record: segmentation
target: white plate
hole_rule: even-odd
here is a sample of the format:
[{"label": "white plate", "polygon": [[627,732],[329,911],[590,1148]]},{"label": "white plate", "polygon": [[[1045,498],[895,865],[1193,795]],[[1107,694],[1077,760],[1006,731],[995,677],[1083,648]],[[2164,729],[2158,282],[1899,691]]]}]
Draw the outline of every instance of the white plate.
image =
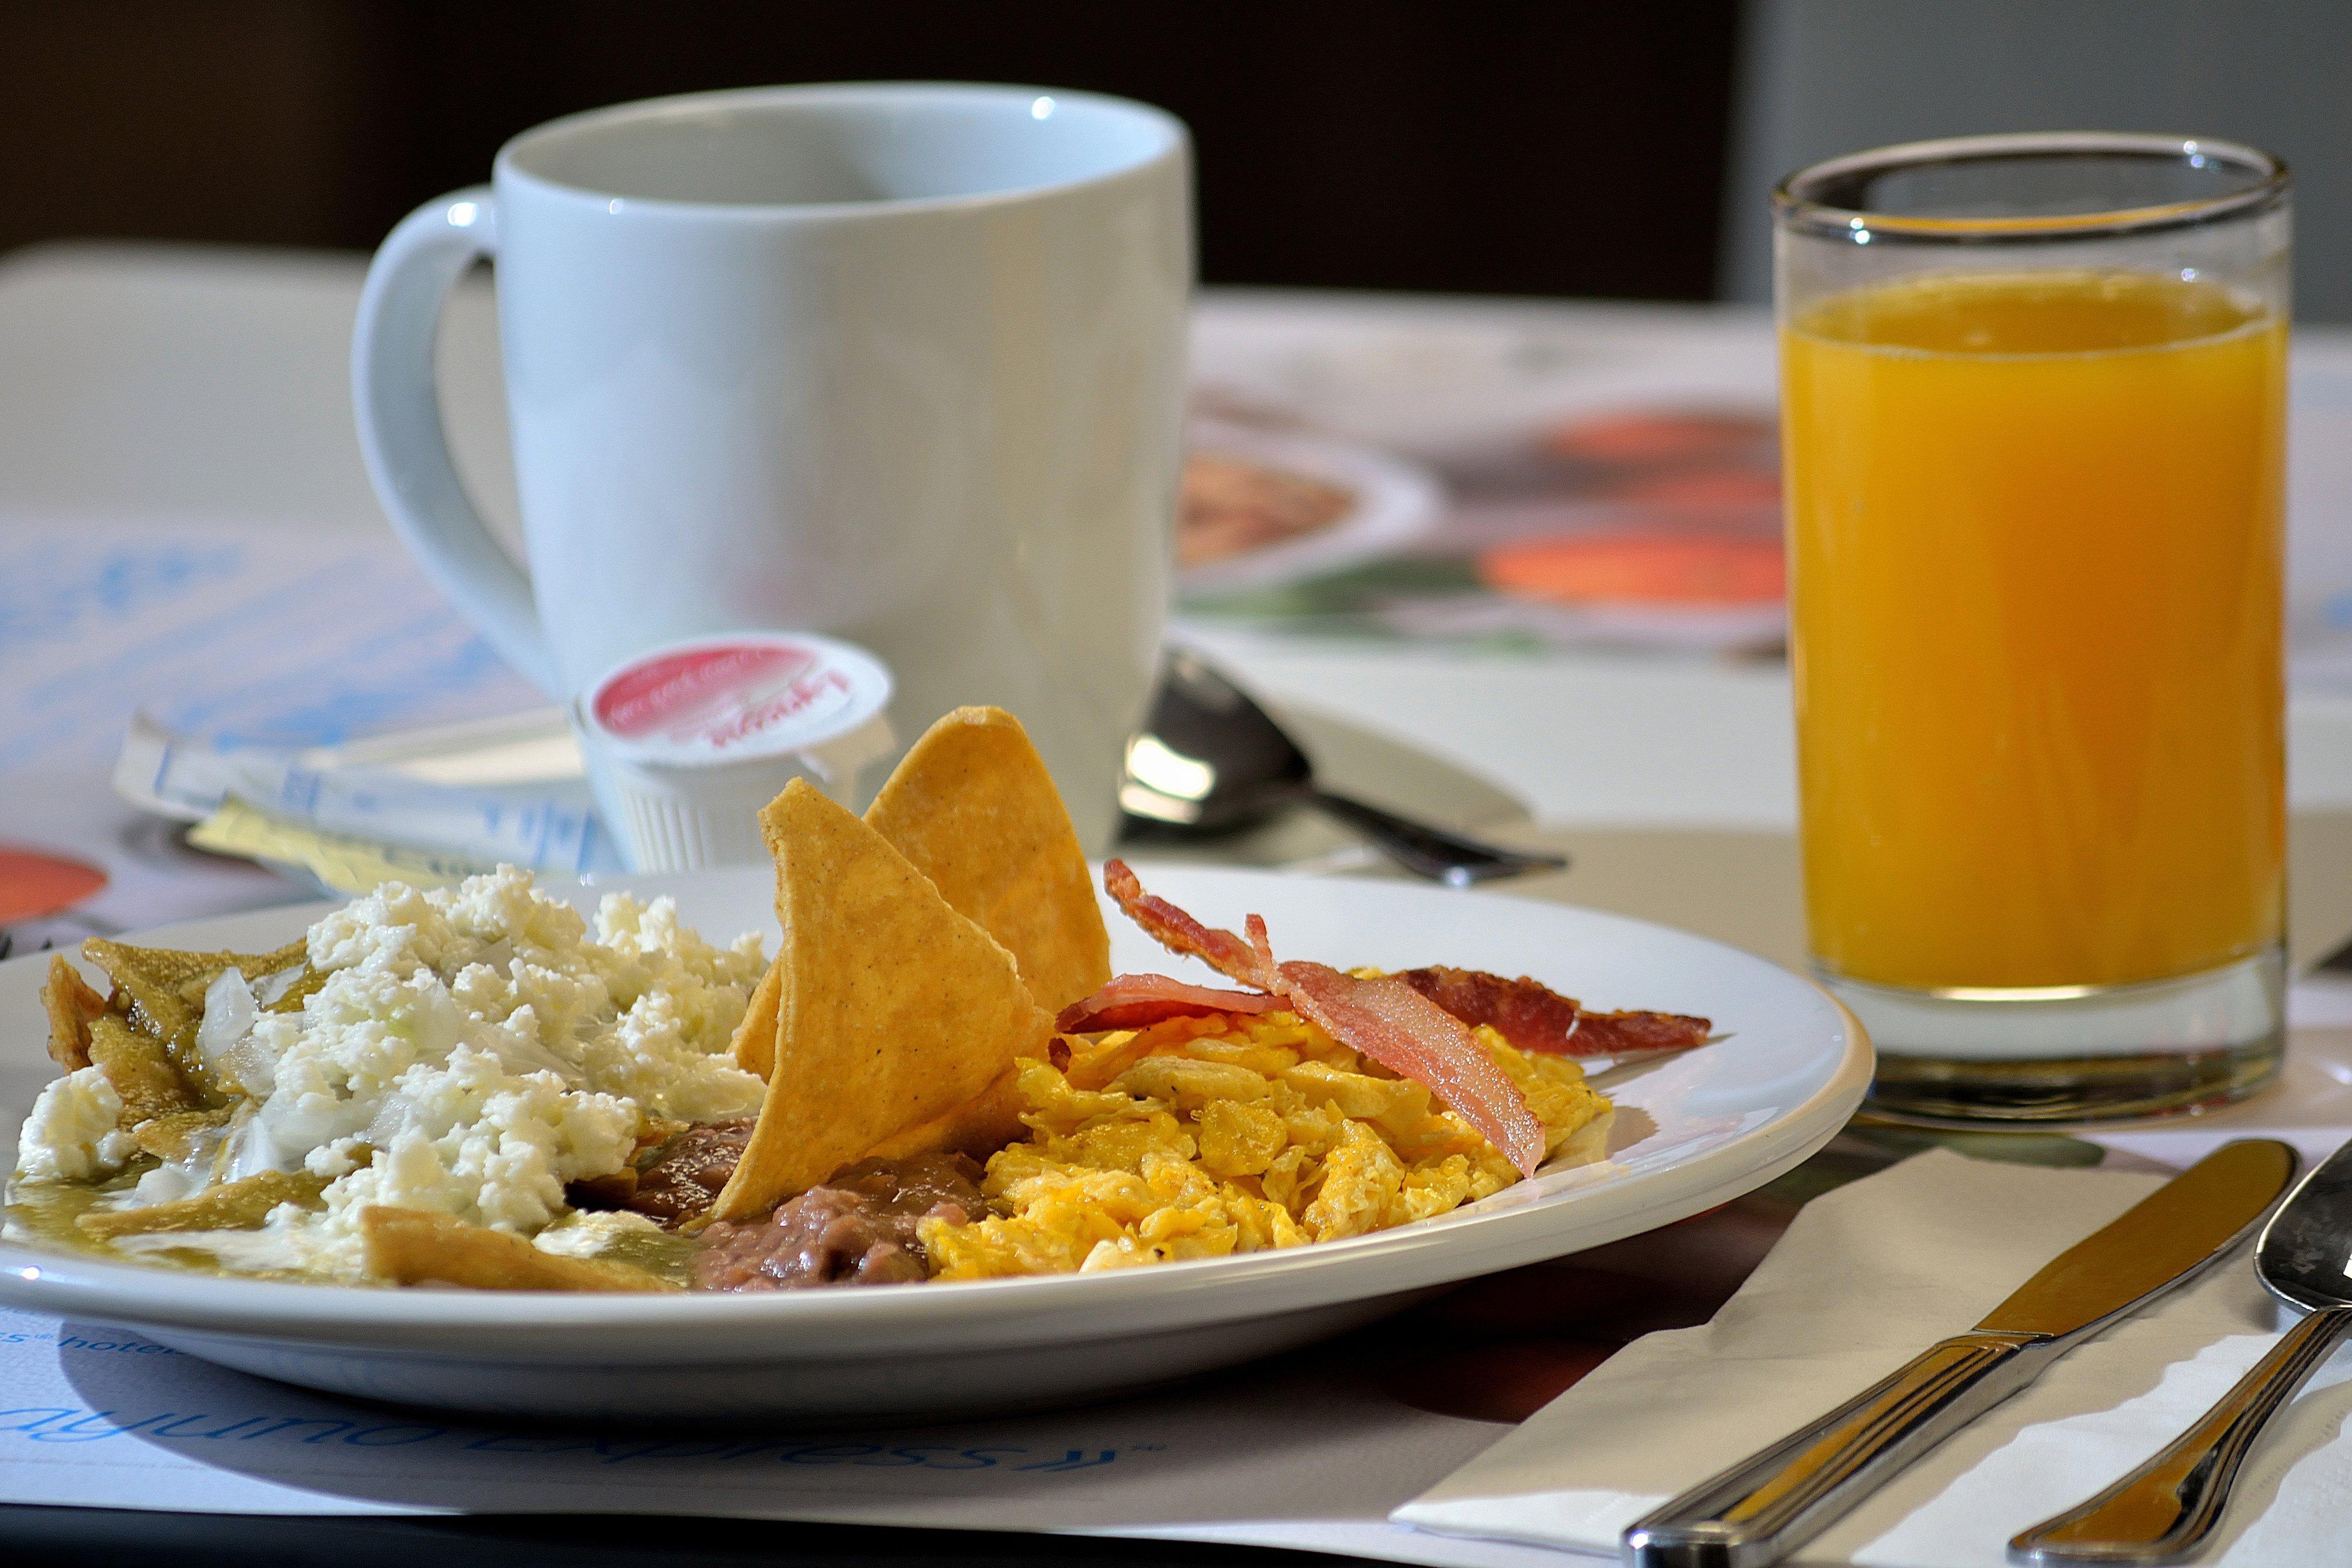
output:
[{"label": "white plate", "polygon": [[1330,571],[1400,549],[1429,533],[1444,511],[1444,491],[1430,471],[1392,455],[1326,437],[1281,433],[1195,419],[1186,432],[1190,451],[1236,459],[1335,486],[1350,495],[1349,508],[1328,526],[1289,539],[1263,545],[1226,559],[1184,569],[1179,578],[1181,594],[1211,595],[1267,587]]},{"label": "white plate", "polygon": [[[1278,955],[1350,965],[1451,964],[1536,977],[1599,1008],[1641,1007],[1707,1015],[1724,1038],[1690,1053],[1618,1070],[1606,1086],[1619,1107],[1610,1161],[1538,1176],[1441,1219],[1330,1244],[1090,1275],[746,1295],[578,1295],[377,1290],[212,1278],[0,1243],[0,1301],[63,1317],[126,1325],[189,1354],[336,1394],[503,1415],[607,1418],[657,1416],[767,1416],[817,1421],[979,1412],[1070,1401],[1169,1380],[1301,1343],[1387,1313],[1435,1288],[1641,1233],[1724,1202],[1791,1167],[1830,1138],[1857,1105],[1872,1069],[1869,1045],[1852,1017],[1811,983],[1751,956],[1668,929],[1592,911],[1415,885],[1171,865],[1143,868],[1146,884],[1213,924],[1238,926],[1245,912],[1266,917]],[[0,965],[0,1118],[13,1130],[47,1076],[37,954]],[[677,896],[683,916],[713,938],[772,926],[771,873],[758,867],[608,883]],[[322,904],[194,923],[149,934],[160,945],[265,950],[299,936]],[[1113,912],[1114,965],[1122,970],[1182,968]]]}]

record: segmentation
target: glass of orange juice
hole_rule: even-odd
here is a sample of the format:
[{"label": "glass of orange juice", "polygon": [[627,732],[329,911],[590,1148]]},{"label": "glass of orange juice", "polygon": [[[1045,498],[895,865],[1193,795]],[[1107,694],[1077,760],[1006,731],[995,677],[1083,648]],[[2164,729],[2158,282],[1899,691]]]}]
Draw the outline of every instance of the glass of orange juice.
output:
[{"label": "glass of orange juice", "polygon": [[2186,1110],[2244,1097],[2273,1077],[2282,1053],[2284,974],[2284,476],[2290,224],[2285,169],[2254,149],[2200,139],[2084,133],[1973,138],[1892,148],[1823,163],[1788,179],[1775,193],[1793,671],[1809,936],[1822,978],[1866,1023],[1880,1053],[1871,1105],[1898,1118],[2033,1123]]}]

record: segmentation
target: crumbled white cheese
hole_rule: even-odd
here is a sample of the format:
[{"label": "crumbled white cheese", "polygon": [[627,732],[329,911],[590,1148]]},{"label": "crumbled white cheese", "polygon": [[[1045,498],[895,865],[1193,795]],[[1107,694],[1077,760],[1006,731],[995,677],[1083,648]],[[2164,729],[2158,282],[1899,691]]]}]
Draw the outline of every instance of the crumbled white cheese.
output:
[{"label": "crumbled white cheese", "polygon": [[16,1164],[17,1176],[29,1181],[79,1181],[95,1179],[112,1174],[137,1150],[134,1142],[117,1126],[124,1103],[101,1069],[93,1065],[68,1073],[45,1086],[21,1129]]},{"label": "crumbled white cheese", "polygon": [[615,1241],[633,1233],[659,1232],[660,1226],[647,1216],[626,1210],[575,1211],[539,1232],[533,1239],[535,1245],[544,1251],[568,1257],[591,1258],[609,1249]]},{"label": "crumbled white cheese", "polygon": [[310,963],[325,976],[298,1012],[258,1011],[248,988],[214,988],[239,1033],[206,1026],[205,1055],[252,1096],[228,1133],[222,1178],[301,1168],[330,1177],[322,1216],[287,1207],[270,1216],[268,1229],[303,1228],[305,1248],[349,1249],[359,1208],[378,1204],[432,1210],[530,1235],[562,1210],[566,1182],[618,1172],[632,1155],[644,1116],[707,1121],[756,1112],[765,1086],[733,1064],[727,1049],[764,965],[756,936],[719,949],[679,923],[673,903],[606,895],[593,936],[575,909],[536,890],[529,873],[505,867],[451,890],[421,891],[391,883],[319,921],[308,936]]}]

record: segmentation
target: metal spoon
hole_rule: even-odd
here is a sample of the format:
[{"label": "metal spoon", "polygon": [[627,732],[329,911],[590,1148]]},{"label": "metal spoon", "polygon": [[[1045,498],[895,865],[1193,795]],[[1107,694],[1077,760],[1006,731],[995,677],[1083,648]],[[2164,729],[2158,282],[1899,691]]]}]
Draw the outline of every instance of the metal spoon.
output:
[{"label": "metal spoon", "polygon": [[1457,887],[1568,864],[1564,854],[1512,851],[1409,820],[1317,785],[1309,758],[1256,703],[1193,653],[1173,649],[1164,664],[1160,686],[1147,727],[1129,742],[1119,801],[1129,817],[1193,833],[1213,834],[1246,826],[1289,804],[1309,804],[1358,831],[1406,870]]},{"label": "metal spoon", "polygon": [[2221,1518],[2239,1470],[2271,1416],[2287,1403],[2351,1331],[2352,1325],[2352,1146],[2349,1142],[2307,1175],[2265,1226],[2257,1246],[2256,1276],[2273,1295],[2306,1315],[2195,1426],[2142,1466],[2095,1497],[2019,1534],[2009,1544],[2012,1560],[2035,1564],[2179,1563],[2194,1555]]}]

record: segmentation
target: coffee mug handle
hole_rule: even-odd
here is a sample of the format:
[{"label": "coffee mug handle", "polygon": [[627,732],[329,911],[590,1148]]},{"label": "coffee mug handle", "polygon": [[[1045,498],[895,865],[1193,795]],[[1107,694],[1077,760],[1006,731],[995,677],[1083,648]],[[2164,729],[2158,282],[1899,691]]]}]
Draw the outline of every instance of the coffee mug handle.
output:
[{"label": "coffee mug handle", "polygon": [[497,224],[492,188],[478,186],[449,193],[415,211],[391,232],[371,262],[355,323],[352,354],[352,392],[360,444],[374,489],[395,530],[439,587],[507,661],[559,699],[565,697],[542,633],[528,577],[491,534],[458,476],[447,446],[435,375],[435,346],[440,314],[449,291],[476,259],[496,254]]}]

